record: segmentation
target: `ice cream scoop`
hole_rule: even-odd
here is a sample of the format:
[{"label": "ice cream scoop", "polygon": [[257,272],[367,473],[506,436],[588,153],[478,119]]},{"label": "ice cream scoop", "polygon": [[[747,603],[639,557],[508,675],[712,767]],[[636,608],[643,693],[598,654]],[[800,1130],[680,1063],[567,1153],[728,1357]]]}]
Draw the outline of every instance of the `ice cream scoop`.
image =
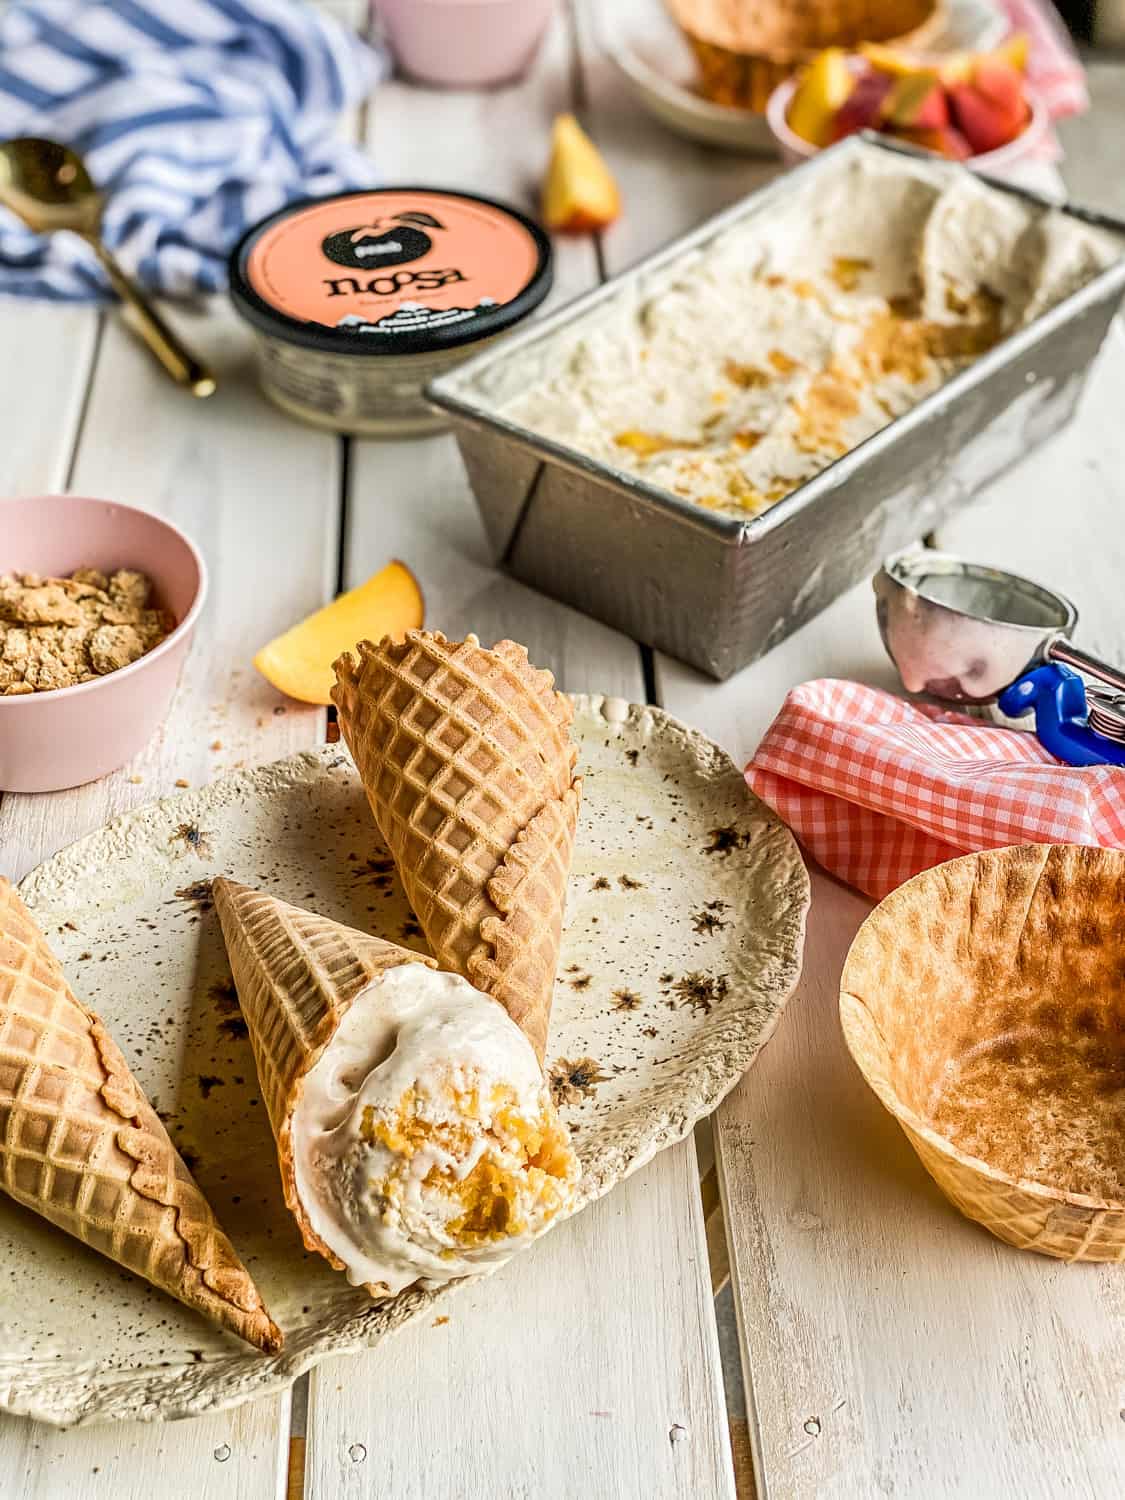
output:
[{"label": "ice cream scoop", "polygon": [[357,931],[226,879],[214,882],[214,896],[277,1145],[283,1188],[306,1244],[376,1296],[387,1297],[415,1284],[432,1288],[505,1260],[577,1205],[579,1165],[554,1109],[532,1045],[501,1005],[459,976],[438,971],[432,959]]},{"label": "ice cream scoop", "polygon": [[923,692],[950,702],[984,703],[993,701],[1028,671],[1047,660],[1087,673],[1118,692],[1125,692],[1125,673],[1072,644],[1069,638],[1078,623],[1078,612],[1069,599],[1027,578],[924,547],[911,546],[886,558],[873,583],[877,599],[877,617],[882,640],[909,693]]}]

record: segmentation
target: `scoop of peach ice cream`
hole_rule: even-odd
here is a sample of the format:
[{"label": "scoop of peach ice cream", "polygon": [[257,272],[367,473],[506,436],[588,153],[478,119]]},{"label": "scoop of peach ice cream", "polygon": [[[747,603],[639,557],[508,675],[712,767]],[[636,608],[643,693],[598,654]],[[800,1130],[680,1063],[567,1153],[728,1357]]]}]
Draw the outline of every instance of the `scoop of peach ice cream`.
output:
[{"label": "scoop of peach ice cream", "polygon": [[291,1123],[296,1189],[313,1229],[343,1263],[350,1281],[392,1295],[415,1283],[430,1288],[503,1262],[574,1205],[579,1168],[565,1130],[556,1113],[531,1045],[501,1006],[458,976],[411,963],[385,972],[357,997],[305,1080]]}]

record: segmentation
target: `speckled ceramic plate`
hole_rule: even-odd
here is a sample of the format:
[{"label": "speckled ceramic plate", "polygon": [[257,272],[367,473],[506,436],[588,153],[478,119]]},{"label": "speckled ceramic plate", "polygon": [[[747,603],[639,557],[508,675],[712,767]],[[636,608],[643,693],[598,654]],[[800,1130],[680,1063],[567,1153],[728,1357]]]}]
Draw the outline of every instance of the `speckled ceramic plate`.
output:
[{"label": "speckled ceramic plate", "polygon": [[[455,1290],[409,1293],[377,1306],[304,1248],[282,1200],[274,1146],[209,893],[209,877],[221,872],[407,945],[424,946],[368,812],[354,768],[339,747],[324,747],[128,814],[41,866],[21,887],[80,993],[108,1024],[250,1269],[287,1340],[281,1356],[261,1356],[4,1197],[0,1206],[0,1406],[58,1424],[187,1416],[244,1401],[279,1388],[321,1357],[372,1345]],[[657,711],[583,697],[575,715],[584,793],[548,1054],[551,1085],[582,1157],[585,1201],[596,1198],[684,1134],[732,1088],[771,1033],[799,974],[809,885],[795,842],[778,819],[749,793],[738,770],[714,744]]]}]

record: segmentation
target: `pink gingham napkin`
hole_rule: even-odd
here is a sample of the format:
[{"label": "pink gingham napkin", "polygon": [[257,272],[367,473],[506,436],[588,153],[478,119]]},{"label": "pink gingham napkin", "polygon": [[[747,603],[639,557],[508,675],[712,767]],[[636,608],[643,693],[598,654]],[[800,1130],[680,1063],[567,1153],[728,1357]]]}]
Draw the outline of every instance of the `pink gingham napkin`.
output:
[{"label": "pink gingham napkin", "polygon": [[778,812],[821,866],[878,900],[915,873],[963,853],[1025,843],[1070,843],[1125,848],[1125,769],[1110,767],[1071,768],[1055,760],[1032,733],[1002,728],[931,706],[909,703],[885,692],[847,681],[823,678],[792,689],[746,770],[746,779],[753,791]]}]

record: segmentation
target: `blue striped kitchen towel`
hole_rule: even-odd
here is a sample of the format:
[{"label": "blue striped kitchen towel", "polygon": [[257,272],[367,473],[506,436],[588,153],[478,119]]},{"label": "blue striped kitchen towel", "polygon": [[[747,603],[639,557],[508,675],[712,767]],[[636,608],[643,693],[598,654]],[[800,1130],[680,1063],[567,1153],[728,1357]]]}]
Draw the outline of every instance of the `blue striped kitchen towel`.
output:
[{"label": "blue striped kitchen towel", "polygon": [[[226,254],[244,228],[289,200],[373,183],[372,162],[338,136],[339,115],[363,99],[385,70],[385,59],[333,18],[301,0],[17,0],[0,10],[0,138],[40,134],[78,148],[106,195],[105,238],[124,266],[152,289],[173,296],[220,289],[226,282]],[[0,292],[68,301],[97,301],[112,294],[89,248],[69,233],[40,239],[0,207]]]}]

